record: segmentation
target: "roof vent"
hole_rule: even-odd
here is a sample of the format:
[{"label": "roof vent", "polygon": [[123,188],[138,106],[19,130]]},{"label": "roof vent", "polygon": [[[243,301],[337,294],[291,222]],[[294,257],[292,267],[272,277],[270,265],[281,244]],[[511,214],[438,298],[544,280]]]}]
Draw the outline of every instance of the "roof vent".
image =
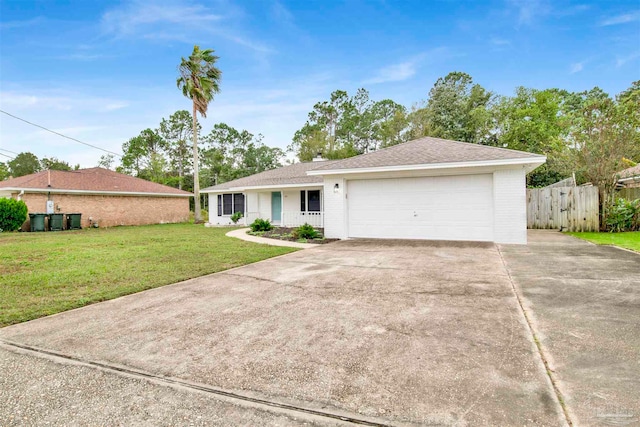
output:
[{"label": "roof vent", "polygon": [[314,162],[322,161],[326,160],[322,157],[322,153],[320,152],[318,152],[316,156],[311,160]]}]

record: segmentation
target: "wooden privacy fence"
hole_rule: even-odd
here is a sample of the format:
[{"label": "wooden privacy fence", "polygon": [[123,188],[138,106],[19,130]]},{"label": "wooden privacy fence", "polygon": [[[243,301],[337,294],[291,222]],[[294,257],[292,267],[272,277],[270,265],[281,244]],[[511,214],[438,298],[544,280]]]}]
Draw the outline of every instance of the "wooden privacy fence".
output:
[{"label": "wooden privacy fence", "polygon": [[631,187],[629,188],[623,188],[619,190],[618,191],[615,196],[615,198],[624,198],[628,200],[631,200],[640,199],[640,187]]},{"label": "wooden privacy fence", "polygon": [[553,188],[527,189],[527,224],[529,229],[557,229],[571,231],[599,231],[599,195],[597,187],[556,187]]}]

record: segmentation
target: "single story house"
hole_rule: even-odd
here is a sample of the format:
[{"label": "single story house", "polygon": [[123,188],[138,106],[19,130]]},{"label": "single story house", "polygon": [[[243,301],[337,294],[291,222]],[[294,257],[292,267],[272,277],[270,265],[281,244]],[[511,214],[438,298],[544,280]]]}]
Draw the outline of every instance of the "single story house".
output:
[{"label": "single story house", "polygon": [[618,177],[617,186],[621,188],[631,188],[640,187],[640,164],[633,167],[631,167],[622,171],[617,174]]},{"label": "single story house", "polygon": [[526,244],[526,175],[546,161],[545,156],[505,149],[429,137],[425,137],[387,148],[341,160],[297,163],[203,189],[209,196],[209,225],[229,224],[233,212],[243,212],[243,224],[249,224],[257,218],[269,219],[276,225],[297,227],[306,222],[316,227],[323,227],[327,238],[386,238],[483,241]]},{"label": "single story house", "polygon": [[[9,197],[24,200],[30,213],[82,213],[82,227],[96,224],[100,227],[182,222],[189,219],[189,200],[191,193],[167,186],[97,167],[70,171],[46,170],[33,174],[0,181],[0,197]],[[28,229],[28,221],[22,228]]]}]

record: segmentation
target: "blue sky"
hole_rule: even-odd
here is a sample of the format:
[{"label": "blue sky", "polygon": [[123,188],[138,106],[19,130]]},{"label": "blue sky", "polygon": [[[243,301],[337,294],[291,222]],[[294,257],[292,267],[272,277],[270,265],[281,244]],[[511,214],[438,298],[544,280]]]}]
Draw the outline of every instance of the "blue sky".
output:
[{"label": "blue sky", "polygon": [[[374,100],[389,98],[408,106],[425,99],[435,80],[451,71],[465,71],[487,89],[507,96],[519,85],[541,89],[557,87],[580,92],[598,85],[613,96],[640,78],[640,1],[497,0],[493,1],[328,1],[313,0],[193,1],[3,0],[0,4],[0,109],[95,145],[120,153],[121,144],[147,127],[157,127],[161,119],[180,109],[190,109],[191,103],[176,89],[177,66],[182,56],[188,56],[195,44],[216,50],[223,75],[221,89],[202,124],[206,133],[217,121],[264,135],[266,144],[285,148],[315,102],[327,99],[332,90],[343,89],[353,94],[358,87],[366,87]],[[30,151],[40,157],[54,156],[85,167],[95,166],[102,152],[63,139],[0,114],[0,148],[17,152]]]}]

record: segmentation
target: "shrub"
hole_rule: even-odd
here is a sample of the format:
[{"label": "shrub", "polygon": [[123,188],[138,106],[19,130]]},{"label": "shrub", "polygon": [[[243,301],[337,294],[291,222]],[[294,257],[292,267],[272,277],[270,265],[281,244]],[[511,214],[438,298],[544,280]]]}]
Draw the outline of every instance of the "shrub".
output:
[{"label": "shrub", "polygon": [[24,201],[7,198],[0,198],[0,231],[14,231],[19,229],[26,220],[28,209]]},{"label": "shrub", "polygon": [[637,231],[640,230],[640,198],[632,201],[619,198],[616,202],[609,207],[607,213],[606,222],[608,230],[612,232]]},{"label": "shrub", "polygon": [[273,227],[269,220],[258,218],[250,225],[251,231],[255,232],[260,231],[268,231],[272,230]]},{"label": "shrub", "polygon": [[319,232],[313,228],[310,224],[306,223],[293,231],[293,237],[297,239],[313,239],[317,238],[321,236]]},{"label": "shrub", "polygon": [[235,212],[234,214],[230,216],[230,220],[235,224],[237,224],[240,219],[243,218],[243,214],[240,212]]}]

